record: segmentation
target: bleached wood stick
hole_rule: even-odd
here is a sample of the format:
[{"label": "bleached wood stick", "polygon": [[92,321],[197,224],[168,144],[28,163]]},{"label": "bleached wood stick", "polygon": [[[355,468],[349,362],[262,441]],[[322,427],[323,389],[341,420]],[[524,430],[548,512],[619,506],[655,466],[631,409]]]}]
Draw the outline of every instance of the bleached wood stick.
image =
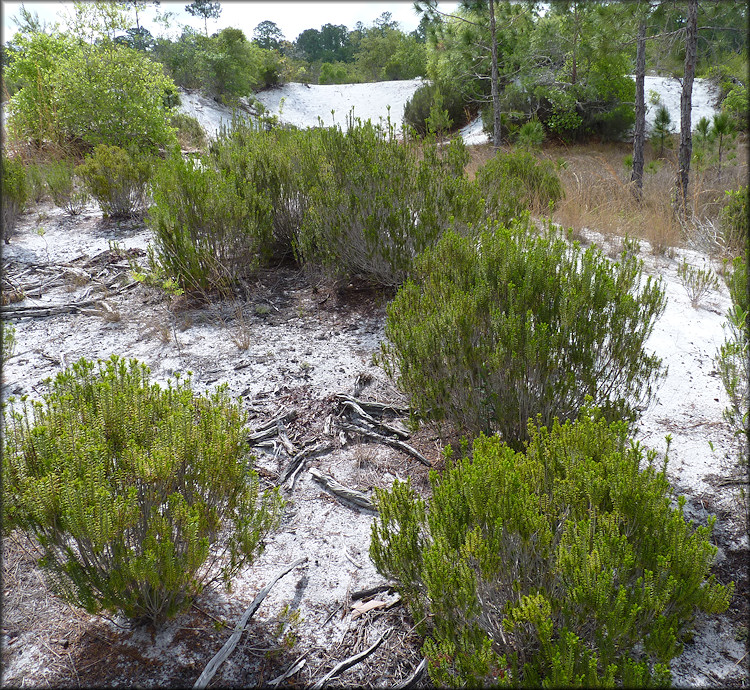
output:
[{"label": "bleached wood stick", "polygon": [[328,442],[322,442],[313,446],[305,448],[298,452],[280,475],[279,480],[279,485],[283,484],[301,466],[304,459],[326,452],[330,452],[333,448],[332,444]]},{"label": "bleached wood stick", "polygon": [[375,506],[369,498],[362,493],[353,489],[343,486],[330,476],[325,475],[315,468],[309,468],[310,474],[326,488],[337,496],[358,506],[372,510],[376,510]]},{"label": "bleached wood stick", "polygon": [[388,630],[378,638],[378,640],[366,650],[343,661],[338,664],[325,676],[311,687],[310,690],[321,690],[335,676],[350,668],[363,660],[377,649],[380,645],[390,634],[391,630]]},{"label": "bleached wood stick", "polygon": [[277,424],[278,435],[281,442],[289,455],[293,457],[300,451],[296,448],[293,444],[289,438],[287,432],[286,427],[283,421],[279,420]]},{"label": "bleached wood stick", "polygon": [[306,662],[305,657],[299,657],[295,662],[285,673],[270,681],[269,681],[268,685],[272,687],[276,686],[285,680],[298,672],[305,666]]},{"label": "bleached wood stick", "polygon": [[384,436],[364,427],[338,420],[336,422],[340,429],[351,433],[355,433],[400,450],[405,453],[413,457],[426,466],[431,467],[431,462],[415,449],[402,441]]},{"label": "bleached wood stick", "polygon": [[360,417],[377,428],[397,436],[402,439],[407,439],[410,435],[408,432],[389,425],[383,422],[377,420],[367,413],[362,407],[352,400],[342,400],[342,407],[347,407],[353,410]]},{"label": "bleached wood stick", "polygon": [[393,690],[406,690],[411,687],[419,678],[426,669],[427,665],[427,661],[424,657],[411,676],[399,684],[394,686]]},{"label": "bleached wood stick", "polygon": [[341,401],[350,401],[355,403],[365,410],[367,410],[371,413],[382,414],[385,412],[389,412],[397,415],[404,416],[409,414],[409,409],[406,408],[378,402],[361,400],[344,393],[339,393],[334,396]]},{"label": "bleached wood stick", "polygon": [[209,662],[194,685],[193,688],[205,688],[211,680],[220,666],[233,651],[239,641],[248,622],[277,581],[299,565],[307,561],[307,557],[303,557],[287,567],[276,575],[259,593],[243,615],[235,627],[233,633],[220,650]]}]

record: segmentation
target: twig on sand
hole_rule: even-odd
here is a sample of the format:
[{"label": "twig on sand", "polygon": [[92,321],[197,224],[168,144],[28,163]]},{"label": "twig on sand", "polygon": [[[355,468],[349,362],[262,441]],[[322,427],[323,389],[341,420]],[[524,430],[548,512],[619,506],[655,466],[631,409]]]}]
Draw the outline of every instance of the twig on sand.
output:
[{"label": "twig on sand", "polygon": [[285,673],[272,680],[267,684],[271,687],[274,687],[301,670],[305,666],[306,662],[304,656],[300,656],[294,663]]},{"label": "twig on sand", "polygon": [[315,468],[311,468],[309,471],[311,475],[327,489],[335,495],[360,507],[372,510],[377,510],[372,501],[362,493],[353,489],[343,486],[330,476],[325,475]]},{"label": "twig on sand", "polygon": [[325,686],[332,678],[360,662],[375,651],[385,639],[387,639],[393,629],[390,629],[379,637],[377,641],[366,650],[343,661],[338,664],[325,676],[320,680],[310,687],[310,690],[322,690]]},{"label": "twig on sand", "polygon": [[214,676],[219,667],[234,650],[250,618],[251,618],[276,582],[296,567],[307,561],[307,557],[303,557],[285,568],[274,577],[259,593],[238,622],[232,634],[222,648],[209,662],[194,685],[193,688],[205,688]]},{"label": "twig on sand", "polygon": [[419,679],[426,669],[427,665],[427,660],[423,658],[411,676],[394,687],[393,690],[406,690],[414,685],[417,680]]}]

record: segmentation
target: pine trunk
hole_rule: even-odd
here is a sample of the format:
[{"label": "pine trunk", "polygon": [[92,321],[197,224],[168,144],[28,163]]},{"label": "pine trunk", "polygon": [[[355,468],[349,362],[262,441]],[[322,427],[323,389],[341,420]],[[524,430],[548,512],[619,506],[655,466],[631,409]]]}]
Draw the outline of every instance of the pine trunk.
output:
[{"label": "pine trunk", "polygon": [[681,123],[680,144],[678,158],[678,196],[677,201],[679,213],[684,217],[687,210],[689,175],[692,150],[691,116],[692,98],[692,93],[695,71],[697,51],[697,26],[698,0],[689,0],[688,7],[686,29],[686,49],[684,73],[681,98]]},{"label": "pine trunk", "polygon": [[635,127],[633,143],[633,167],[630,181],[634,183],[633,192],[638,200],[642,200],[644,164],[645,118],[646,114],[644,86],[645,82],[645,69],[646,61],[645,57],[646,39],[646,21],[644,18],[639,24],[637,42],[636,70],[635,121]]},{"label": "pine trunk", "polygon": [[495,149],[499,149],[501,140],[501,113],[499,93],[499,87],[498,52],[494,0],[489,0],[490,27],[491,35],[491,58],[492,62],[491,71],[491,89],[493,108],[493,145]]}]

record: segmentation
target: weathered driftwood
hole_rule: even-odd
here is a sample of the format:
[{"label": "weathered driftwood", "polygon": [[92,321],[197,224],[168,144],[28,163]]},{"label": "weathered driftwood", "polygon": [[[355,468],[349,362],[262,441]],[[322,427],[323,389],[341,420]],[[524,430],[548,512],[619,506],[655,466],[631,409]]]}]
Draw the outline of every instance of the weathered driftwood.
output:
[{"label": "weathered driftwood", "polygon": [[290,668],[285,673],[270,681],[269,680],[268,687],[275,687],[288,678],[297,673],[306,665],[306,660],[303,656],[298,658]]},{"label": "weathered driftwood", "polygon": [[345,660],[336,665],[328,674],[311,686],[310,690],[322,690],[331,679],[346,670],[359,663],[373,653],[390,634],[392,630],[388,630],[378,638],[374,644],[364,651]]},{"label": "weathered driftwood", "polygon": [[397,436],[402,439],[408,439],[410,434],[404,430],[395,427],[375,419],[369,414],[358,404],[352,400],[342,400],[340,404],[342,408],[347,408],[351,410],[362,419],[376,428],[390,434]]},{"label": "weathered driftwood", "polygon": [[294,421],[298,415],[297,410],[293,409],[284,414],[274,418],[260,425],[255,429],[255,433],[261,432],[269,429],[273,429],[276,431],[279,422],[284,423]]},{"label": "weathered driftwood", "polygon": [[232,634],[222,648],[209,662],[194,685],[193,688],[206,688],[220,666],[231,654],[239,641],[248,622],[277,581],[299,565],[307,561],[307,557],[303,557],[285,568],[274,577],[259,593],[238,622]]},{"label": "weathered driftwood", "polygon": [[287,452],[293,458],[299,451],[294,445],[289,438],[287,432],[285,424],[280,420],[277,424],[277,432],[280,440]]},{"label": "weathered driftwood", "polygon": [[427,668],[427,660],[423,658],[411,676],[394,687],[393,690],[407,690],[413,686],[416,682],[420,678]]},{"label": "weathered driftwood", "polygon": [[310,468],[309,471],[312,476],[333,494],[360,507],[376,511],[376,507],[370,499],[362,493],[353,489],[343,486],[332,477],[325,475],[315,468]]},{"label": "weathered driftwood", "polygon": [[358,434],[364,437],[384,444],[399,450],[413,457],[426,466],[431,467],[431,462],[415,449],[409,445],[400,440],[385,436],[363,426],[338,420],[336,420],[336,424],[342,430],[354,434]]},{"label": "weathered driftwood", "polygon": [[399,416],[406,416],[410,413],[408,408],[372,401],[367,401],[359,399],[345,393],[339,393],[334,396],[339,400],[352,402],[358,405],[370,414],[374,414],[381,415],[385,413],[389,413]]},{"label": "weathered driftwood", "polygon": [[[0,314],[7,318],[39,318],[58,315],[62,314],[79,312],[86,308],[94,306],[101,302],[103,297],[65,304],[42,306],[12,306],[8,305],[0,307]],[[111,296],[117,295],[132,289],[140,284],[134,281],[114,292]]]},{"label": "weathered driftwood", "polygon": [[333,448],[332,444],[328,442],[322,442],[312,446],[308,446],[297,453],[281,474],[279,478],[279,485],[283,484],[289,477],[298,472],[301,468],[305,459],[331,451]]}]

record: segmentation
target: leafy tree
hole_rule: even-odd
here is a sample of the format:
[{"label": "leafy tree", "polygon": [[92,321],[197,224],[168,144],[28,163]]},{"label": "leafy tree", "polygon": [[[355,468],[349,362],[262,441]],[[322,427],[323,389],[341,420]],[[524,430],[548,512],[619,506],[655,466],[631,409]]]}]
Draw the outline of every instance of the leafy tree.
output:
[{"label": "leafy tree", "polygon": [[278,50],[284,38],[282,31],[274,21],[265,20],[257,25],[254,30],[253,37],[253,42],[260,47],[267,50]]},{"label": "leafy tree", "polygon": [[369,32],[361,39],[355,60],[360,75],[366,81],[412,79],[425,74],[426,67],[424,47],[413,38],[396,29],[385,26],[384,28]]},{"label": "leafy tree", "polygon": [[195,17],[200,17],[204,18],[205,35],[208,36],[207,25],[207,19],[218,19],[222,10],[219,2],[215,2],[211,0],[195,0],[190,4],[185,6],[185,10],[191,15]]}]

